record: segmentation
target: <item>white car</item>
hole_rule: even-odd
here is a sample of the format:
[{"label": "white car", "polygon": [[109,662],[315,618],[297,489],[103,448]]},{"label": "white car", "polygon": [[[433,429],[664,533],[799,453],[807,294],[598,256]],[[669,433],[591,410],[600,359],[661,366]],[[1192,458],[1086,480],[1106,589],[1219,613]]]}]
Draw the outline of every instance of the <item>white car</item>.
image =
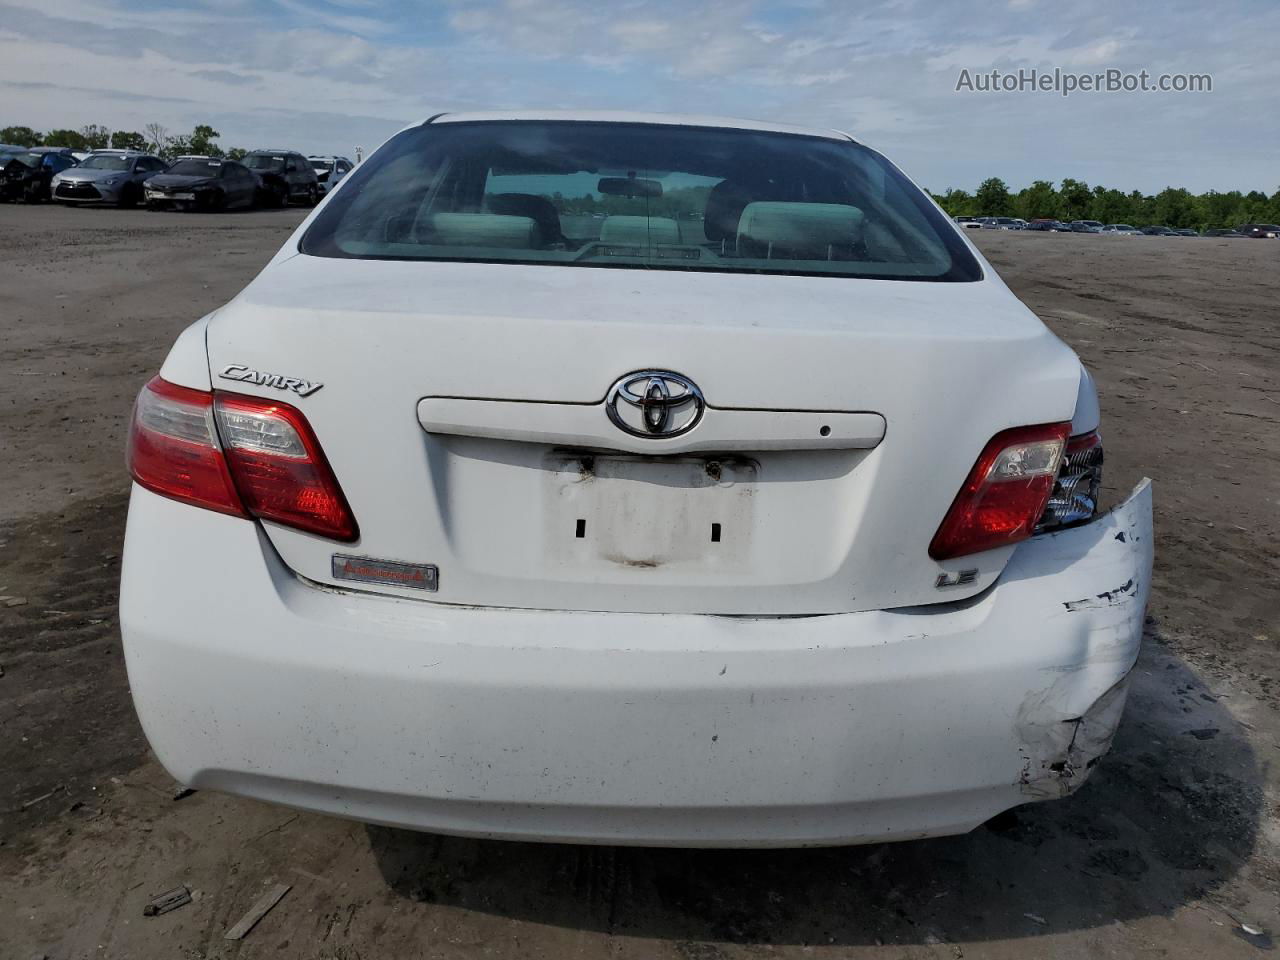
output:
[{"label": "white car", "polygon": [[316,173],[319,183],[319,190],[322,196],[338,185],[344,176],[354,169],[354,165],[348,158],[335,156],[309,156],[308,159]]},{"label": "white car", "polygon": [[1100,232],[1103,234],[1117,236],[1143,236],[1143,233],[1135,227],[1127,224],[1109,224],[1102,227]]},{"label": "white car", "polygon": [[1097,394],[1078,358],[1018,301],[951,220],[886,159],[842,134],[820,129],[699,117],[554,112],[444,115],[401,131],[366,160],[236,299],[188,328],[137,400],[129,444],[133,487],[122,573],[121,620],[132,695],[156,757],[181,783],[353,818],[450,834],[580,842],[753,847],[870,842],[964,832],[1012,806],[1072,793],[1110,746],[1140,644],[1152,563],[1151,492],[1145,481],[1108,514],[1096,512],[1102,460]]}]

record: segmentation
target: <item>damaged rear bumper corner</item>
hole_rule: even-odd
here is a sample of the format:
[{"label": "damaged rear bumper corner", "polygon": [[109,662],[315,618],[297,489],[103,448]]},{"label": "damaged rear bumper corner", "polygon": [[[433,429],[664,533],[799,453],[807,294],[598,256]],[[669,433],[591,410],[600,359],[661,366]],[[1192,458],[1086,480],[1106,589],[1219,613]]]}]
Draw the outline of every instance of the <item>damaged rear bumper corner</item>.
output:
[{"label": "damaged rear bumper corner", "polygon": [[[1080,788],[1099,759],[1109,751],[1126,702],[1130,673],[1140,651],[1153,562],[1153,524],[1151,484],[1144,478],[1124,502],[1086,528],[1096,535],[1097,543],[1090,551],[1090,578],[1098,587],[1082,596],[1063,596],[1054,617],[1082,628],[1083,642],[1078,660],[1047,668],[1053,682],[1028,693],[1018,712],[1014,728],[1021,743],[1023,767],[1018,786],[1029,801],[1061,798]],[[1079,555],[1078,537],[1067,531],[1043,538],[1014,576],[1045,576]],[[1076,584],[1075,578],[1063,577],[1062,581]]]}]

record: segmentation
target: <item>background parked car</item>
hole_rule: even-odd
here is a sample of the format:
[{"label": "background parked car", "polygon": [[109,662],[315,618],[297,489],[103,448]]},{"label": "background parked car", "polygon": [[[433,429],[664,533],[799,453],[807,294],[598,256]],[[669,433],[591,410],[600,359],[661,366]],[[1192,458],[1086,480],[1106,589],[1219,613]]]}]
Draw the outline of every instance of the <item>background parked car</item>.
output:
[{"label": "background parked car", "polygon": [[1217,229],[1211,229],[1204,231],[1203,236],[1210,237],[1236,237],[1241,238],[1247,235],[1237,230],[1219,228]]},{"label": "background parked car", "polygon": [[1019,218],[1001,217],[986,218],[986,220],[981,228],[986,229],[1015,230],[1022,230],[1026,228],[1026,221]]},{"label": "background parked car", "polygon": [[1198,237],[1199,233],[1195,230],[1191,228],[1178,228],[1173,231],[1174,236],[1193,237]]},{"label": "background parked car", "polygon": [[339,183],[342,178],[354,168],[354,164],[347,158],[335,156],[309,156],[308,160],[316,173],[319,183],[319,191],[322,196]]},{"label": "background parked car", "polygon": [[1072,232],[1087,233],[1097,233],[1101,232],[1103,225],[1100,221],[1092,220],[1074,220],[1069,225]]},{"label": "background parked car", "polygon": [[1280,238],[1280,225],[1275,224],[1255,223],[1243,224],[1236,228],[1237,232],[1245,236],[1253,238]]},{"label": "background parked car", "polygon": [[1070,226],[1058,220],[1039,218],[1028,222],[1025,229],[1030,230],[1056,232],[1070,232]]},{"label": "background parked car", "polygon": [[1109,224],[1104,226],[1100,232],[1108,235],[1121,236],[1143,236],[1142,232],[1135,227],[1127,224]]},{"label": "background parked car", "polygon": [[1174,231],[1169,227],[1161,225],[1151,225],[1143,228],[1141,232],[1145,235],[1152,236],[1170,236],[1174,235]]},{"label": "background parked car", "polygon": [[243,164],[262,179],[261,202],[267,206],[284,206],[294,201],[313,206],[318,202],[321,193],[317,174],[310,161],[296,151],[278,150],[258,150],[244,155]]},{"label": "background parked car", "polygon": [[2,158],[4,165],[0,174],[0,199],[33,203],[49,199],[51,195],[50,183],[54,175],[76,165],[77,161],[67,148],[38,147]]},{"label": "background parked car", "polygon": [[166,162],[154,155],[122,150],[97,150],[79,164],[54,175],[51,182],[52,198],[57,202],[70,204],[91,203],[104,203],[122,206],[131,206],[143,200],[143,183],[168,168]]},{"label": "background parked car", "polygon": [[148,209],[165,209],[170,208],[212,211],[254,207],[262,185],[258,176],[238,162],[218,159],[179,160],[166,171],[151,178],[144,189]]}]

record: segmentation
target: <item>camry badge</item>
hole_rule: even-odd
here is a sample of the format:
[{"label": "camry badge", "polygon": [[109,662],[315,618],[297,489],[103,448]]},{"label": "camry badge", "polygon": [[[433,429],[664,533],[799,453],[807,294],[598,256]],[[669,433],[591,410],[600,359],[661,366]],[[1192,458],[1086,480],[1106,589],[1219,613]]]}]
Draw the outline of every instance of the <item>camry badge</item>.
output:
[{"label": "camry badge", "polygon": [[277,389],[293,391],[301,396],[307,396],[321,389],[322,383],[309,381],[277,374],[256,371],[246,366],[238,364],[230,364],[221,371],[220,377],[235,381],[273,387]]},{"label": "camry badge", "polygon": [[705,402],[700,390],[692,381],[680,374],[664,370],[641,370],[624,375],[612,385],[605,399],[606,412],[616,427],[631,435],[657,439],[677,437],[693,429],[700,420],[705,408]]}]

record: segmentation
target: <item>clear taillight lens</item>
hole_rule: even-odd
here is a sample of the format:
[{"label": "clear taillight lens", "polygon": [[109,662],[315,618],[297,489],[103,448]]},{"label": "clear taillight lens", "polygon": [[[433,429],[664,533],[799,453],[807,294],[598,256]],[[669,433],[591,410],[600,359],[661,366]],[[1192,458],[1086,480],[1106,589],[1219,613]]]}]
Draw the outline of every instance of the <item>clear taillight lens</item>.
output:
[{"label": "clear taillight lens", "polygon": [[1092,519],[1097,513],[1104,455],[1101,437],[1097,430],[1089,433],[1070,438],[1053,490],[1035,532],[1049,531]]},{"label": "clear taillight lens", "polygon": [[347,543],[359,537],[355,519],[321,448],[302,413],[290,405],[245,395],[215,392],[214,411],[227,462],[242,501],[251,515]]},{"label": "clear taillight lens", "polygon": [[1071,425],[1062,423],[1015,428],[998,434],[986,445],[931,542],[929,553],[936,561],[966,555],[1017,543],[1031,536],[1053,490]]}]

